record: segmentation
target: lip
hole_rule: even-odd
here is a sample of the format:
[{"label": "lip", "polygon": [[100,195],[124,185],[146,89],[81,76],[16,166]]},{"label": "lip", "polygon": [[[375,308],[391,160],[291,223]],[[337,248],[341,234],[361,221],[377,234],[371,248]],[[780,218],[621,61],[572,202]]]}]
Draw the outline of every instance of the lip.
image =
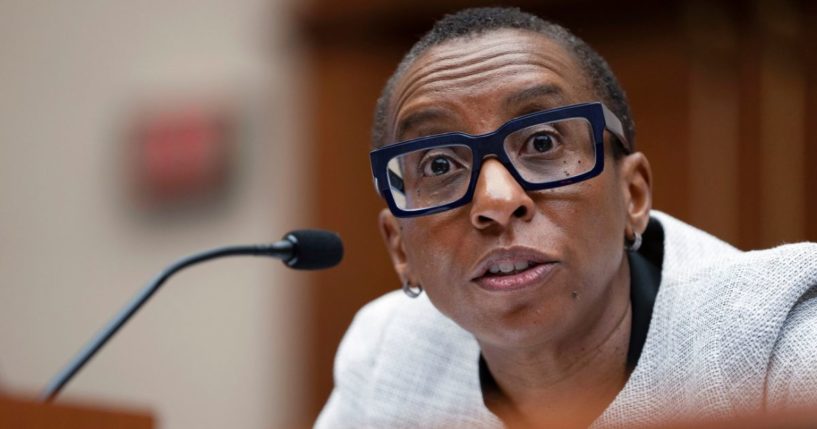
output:
[{"label": "lip", "polygon": [[551,262],[533,266],[523,271],[514,274],[497,276],[484,276],[474,280],[477,285],[483,289],[494,292],[501,291],[514,291],[531,287],[544,283],[549,277],[556,267],[556,263]]},{"label": "lip", "polygon": [[[471,280],[483,289],[490,291],[509,291],[523,289],[541,284],[547,280],[556,267],[558,262],[553,258],[537,250],[523,247],[513,247],[505,249],[496,249],[490,252],[483,257],[472,272]],[[532,264],[524,270],[504,275],[491,275],[488,267],[505,262],[516,262],[524,261]]]}]

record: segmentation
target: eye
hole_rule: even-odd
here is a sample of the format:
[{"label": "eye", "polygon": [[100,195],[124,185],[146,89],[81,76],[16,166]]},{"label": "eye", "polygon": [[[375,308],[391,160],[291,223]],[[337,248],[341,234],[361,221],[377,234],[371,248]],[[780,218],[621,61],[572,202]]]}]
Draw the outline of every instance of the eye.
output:
[{"label": "eye", "polygon": [[446,177],[452,177],[457,174],[469,169],[471,164],[470,150],[466,147],[459,147],[447,146],[441,147],[433,148],[423,153],[418,161],[414,170],[419,176],[427,178]]},{"label": "eye", "polygon": [[452,169],[453,165],[453,161],[449,157],[442,155],[435,155],[425,162],[423,168],[423,176],[438,176],[446,174]]},{"label": "eye", "polygon": [[529,143],[531,148],[535,151],[539,153],[545,153],[552,150],[555,146],[556,142],[552,135],[544,133],[537,133],[529,138]]}]

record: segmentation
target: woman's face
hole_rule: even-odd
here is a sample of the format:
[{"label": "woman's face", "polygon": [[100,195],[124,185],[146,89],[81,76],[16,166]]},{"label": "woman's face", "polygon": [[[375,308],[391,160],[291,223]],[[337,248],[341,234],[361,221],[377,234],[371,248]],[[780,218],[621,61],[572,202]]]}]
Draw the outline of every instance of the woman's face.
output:
[{"label": "woman's face", "polygon": [[[381,215],[381,227],[399,275],[413,284],[422,285],[435,307],[473,334],[484,345],[521,347],[560,343],[605,319],[608,309],[629,301],[629,278],[623,246],[626,233],[645,229],[649,207],[644,212],[642,199],[649,199],[649,167],[636,180],[645,182],[647,196],[633,199],[633,173],[611,159],[608,144],[604,172],[590,180],[547,191],[525,192],[504,167],[494,159],[487,159],[482,166],[473,200],[465,206],[434,215],[397,220],[386,209]],[[563,48],[540,34],[517,30],[498,30],[470,39],[444,42],[421,55],[396,83],[389,115],[391,142],[454,131],[478,134],[491,132],[510,119],[531,112],[598,99],[587,77]]]}]

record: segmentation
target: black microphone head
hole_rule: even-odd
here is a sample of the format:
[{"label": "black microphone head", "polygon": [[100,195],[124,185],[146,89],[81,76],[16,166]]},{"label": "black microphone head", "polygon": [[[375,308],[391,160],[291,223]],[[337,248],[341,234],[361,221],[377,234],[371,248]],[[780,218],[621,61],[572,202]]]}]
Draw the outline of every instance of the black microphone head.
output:
[{"label": "black microphone head", "polygon": [[285,261],[286,265],[294,269],[313,270],[328,268],[335,266],[342,260],[343,254],[343,245],[341,239],[336,233],[322,230],[297,230],[287,234],[284,239],[293,243],[293,250],[292,257]]}]

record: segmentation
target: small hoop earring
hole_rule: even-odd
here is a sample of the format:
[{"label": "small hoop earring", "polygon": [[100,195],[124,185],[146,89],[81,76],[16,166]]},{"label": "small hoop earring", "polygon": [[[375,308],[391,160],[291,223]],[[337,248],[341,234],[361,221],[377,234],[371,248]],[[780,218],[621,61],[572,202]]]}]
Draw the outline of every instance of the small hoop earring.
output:
[{"label": "small hoop earring", "polygon": [[411,283],[407,280],[402,283],[402,290],[408,297],[412,298],[416,298],[422,294],[423,290],[422,286],[418,284],[418,285],[414,286],[410,284]]},{"label": "small hoop earring", "polygon": [[625,239],[625,246],[624,246],[626,250],[634,252],[639,250],[642,244],[642,235],[637,232],[633,232],[633,238],[631,242]]}]

